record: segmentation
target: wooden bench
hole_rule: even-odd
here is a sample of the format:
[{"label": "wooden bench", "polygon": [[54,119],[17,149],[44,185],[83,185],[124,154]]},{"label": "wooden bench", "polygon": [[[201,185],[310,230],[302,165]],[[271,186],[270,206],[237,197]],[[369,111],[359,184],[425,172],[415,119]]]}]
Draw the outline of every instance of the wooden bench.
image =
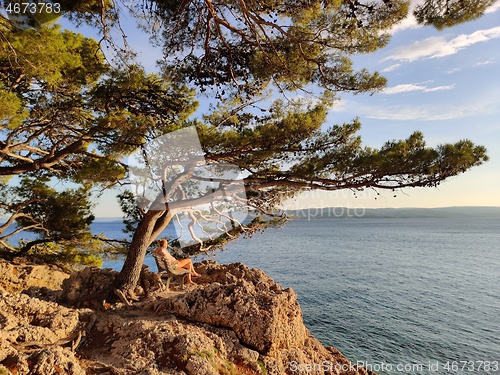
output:
[{"label": "wooden bench", "polygon": [[175,268],[165,259],[155,255],[153,255],[154,258],[161,278],[163,272],[165,272],[167,277],[166,289],[169,290],[170,282],[172,278],[181,277],[181,289],[184,289],[184,280],[186,275],[190,274],[189,270],[182,268]]}]

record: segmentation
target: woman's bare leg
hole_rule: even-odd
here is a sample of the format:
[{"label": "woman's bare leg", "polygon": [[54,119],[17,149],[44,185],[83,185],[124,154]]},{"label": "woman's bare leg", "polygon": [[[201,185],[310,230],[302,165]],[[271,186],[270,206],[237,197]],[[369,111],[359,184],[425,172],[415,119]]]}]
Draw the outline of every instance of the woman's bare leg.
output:
[{"label": "woman's bare leg", "polygon": [[184,268],[188,270],[192,273],[192,275],[196,277],[201,276],[201,275],[196,272],[193,266],[192,261],[188,258],[184,259],[182,259],[178,260],[178,266],[182,268]]}]

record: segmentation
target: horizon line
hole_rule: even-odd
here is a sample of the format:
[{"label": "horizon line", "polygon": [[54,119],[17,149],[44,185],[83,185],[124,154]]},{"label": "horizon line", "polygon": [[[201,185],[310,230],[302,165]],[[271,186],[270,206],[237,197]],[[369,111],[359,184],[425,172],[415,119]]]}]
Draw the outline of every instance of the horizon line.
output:
[{"label": "horizon line", "polygon": [[[319,209],[336,208],[357,209],[364,208],[362,209],[377,210],[392,209],[396,210],[401,209],[438,209],[461,208],[495,208],[500,209],[500,206],[484,206],[472,205],[470,206],[447,206],[425,207],[410,207],[412,206],[404,207],[378,207],[374,208],[368,207],[359,207],[337,206],[311,207],[303,208],[287,208],[282,211],[293,210],[298,210],[296,211],[302,210]],[[95,218],[96,220],[100,219],[111,220],[120,220],[124,218],[120,216],[96,216]]]}]

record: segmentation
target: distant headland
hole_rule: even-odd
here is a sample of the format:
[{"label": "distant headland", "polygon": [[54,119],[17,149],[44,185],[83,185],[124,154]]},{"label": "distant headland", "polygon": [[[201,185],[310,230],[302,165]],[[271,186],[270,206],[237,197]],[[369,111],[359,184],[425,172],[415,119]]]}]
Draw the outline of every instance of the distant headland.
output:
[{"label": "distant headland", "polygon": [[[331,206],[333,207],[294,209],[296,210],[289,209],[285,210],[286,215],[292,218],[327,219],[338,218],[340,219],[359,218],[487,218],[500,219],[500,207],[488,206],[460,206],[433,208],[372,208]],[[122,217],[97,217],[95,222],[122,222]]]},{"label": "distant headland", "polygon": [[333,218],[344,219],[355,218],[353,219],[382,218],[496,218],[500,219],[500,207],[476,206],[458,206],[456,207],[428,208],[362,208],[334,207],[312,208],[285,211],[287,215],[294,218],[321,219],[331,219]]}]

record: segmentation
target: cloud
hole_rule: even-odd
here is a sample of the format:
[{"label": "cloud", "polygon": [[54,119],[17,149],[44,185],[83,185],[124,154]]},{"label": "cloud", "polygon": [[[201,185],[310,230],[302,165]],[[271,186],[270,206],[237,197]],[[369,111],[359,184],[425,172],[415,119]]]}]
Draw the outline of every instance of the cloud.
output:
[{"label": "cloud", "polygon": [[492,64],[496,61],[493,59],[489,59],[491,60],[487,60],[474,64],[474,67],[482,66]]},{"label": "cloud", "polygon": [[402,84],[396,86],[387,88],[382,91],[382,94],[390,95],[403,93],[414,92],[431,92],[449,90],[453,89],[455,85],[441,86],[433,87],[429,87],[419,84]]},{"label": "cloud", "polygon": [[401,64],[397,63],[399,64],[394,64],[387,67],[381,70],[381,72],[390,72],[394,70],[395,70],[401,66]]},{"label": "cloud", "polygon": [[479,30],[469,34],[462,34],[448,41],[445,36],[440,36],[428,38],[422,41],[416,42],[410,45],[397,48],[393,50],[392,54],[385,58],[383,61],[392,60],[403,61],[407,61],[411,62],[416,60],[442,57],[452,55],[463,49],[478,43],[485,42],[495,38],[500,38],[500,26],[485,30]]},{"label": "cloud", "polygon": [[500,1],[496,1],[494,4],[485,10],[485,14],[492,13],[500,10]]},{"label": "cloud", "polygon": [[410,12],[408,16],[399,23],[392,27],[390,31],[390,34],[394,34],[400,31],[412,29],[415,29],[423,27],[422,25],[418,24],[418,23],[416,19],[411,12]]},{"label": "cloud", "polygon": [[[366,118],[382,120],[409,121],[441,121],[465,118],[478,118],[481,116],[488,116],[500,114],[500,110],[498,103],[500,96],[500,89],[495,89],[482,92],[483,95],[477,95],[460,99],[456,98],[448,102],[436,101],[428,101],[417,104],[413,99],[411,102],[395,103],[388,97],[374,103],[351,99],[343,101],[344,105],[342,109],[346,114],[359,116],[361,118]],[[442,96],[449,99],[450,95]]]},{"label": "cloud", "polygon": [[452,74],[462,71],[462,69],[460,68],[451,68],[453,69],[449,69],[443,72],[446,74]]},{"label": "cloud", "polygon": [[348,99],[342,98],[341,100],[337,100],[334,105],[330,108],[330,112],[344,112],[349,110],[350,106],[350,102]]},{"label": "cloud", "polygon": [[425,0],[411,0],[409,8],[408,16],[399,23],[391,28],[390,33],[394,34],[400,31],[411,29],[415,29],[423,27],[423,26],[419,24],[413,14],[414,9],[419,5],[424,4]]},{"label": "cloud", "polygon": [[428,106],[414,106],[409,105],[405,106],[391,106],[383,108],[372,108],[364,117],[382,120],[413,121],[428,121],[449,120],[464,117],[467,113],[461,108],[450,108],[446,109],[442,107],[436,108],[432,108]]},{"label": "cloud", "polygon": [[361,116],[374,119],[386,120],[409,121],[437,121],[450,120],[469,117],[476,117],[480,115],[496,113],[498,110],[496,101],[478,101],[451,105],[396,105],[383,107],[379,106],[364,106],[360,108]]}]

